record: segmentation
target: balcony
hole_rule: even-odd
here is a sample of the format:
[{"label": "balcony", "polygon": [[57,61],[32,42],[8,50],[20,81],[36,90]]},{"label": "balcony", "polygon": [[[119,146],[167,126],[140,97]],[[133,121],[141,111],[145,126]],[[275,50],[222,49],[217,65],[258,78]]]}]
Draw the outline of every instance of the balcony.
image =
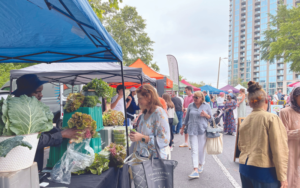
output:
[{"label": "balcony", "polygon": [[259,76],[259,74],[254,74],[253,76],[256,78],[260,77]]},{"label": "balcony", "polygon": [[242,10],[241,12],[242,16],[246,14],[246,10]]},{"label": "balcony", "polygon": [[277,81],[283,81],[283,76],[279,76],[281,77],[277,77]]},{"label": "balcony", "polygon": [[255,57],[254,60],[259,61],[261,59],[259,57]]},{"label": "balcony", "polygon": [[240,41],[245,41],[245,37],[241,37]]},{"label": "balcony", "polygon": [[245,54],[243,52],[241,55],[240,53],[240,57],[245,57]]},{"label": "balcony", "polygon": [[260,28],[258,27],[259,28],[255,28],[255,33],[260,32]]},{"label": "balcony", "polygon": [[255,62],[254,64],[254,68],[256,66],[259,66],[259,62]]},{"label": "balcony", "polygon": [[259,11],[255,11],[255,15],[260,15],[261,12]]},{"label": "balcony", "polygon": [[283,75],[285,73],[283,71],[279,71],[278,70],[277,75]]},{"label": "balcony", "polygon": [[255,8],[255,10],[257,10],[261,8],[261,6],[260,5],[256,5]]},{"label": "balcony", "polygon": [[241,16],[241,19],[242,21],[246,19],[246,16]]},{"label": "balcony", "polygon": [[256,36],[253,38],[257,41],[261,40],[260,39],[260,36]]},{"label": "balcony", "polygon": [[259,49],[261,47],[258,45],[254,45],[254,49]]},{"label": "balcony", "polygon": [[239,45],[241,46],[245,46],[245,42],[243,42]]},{"label": "balcony", "polygon": [[242,62],[246,59],[242,57],[240,59],[241,63]]},{"label": "balcony", "polygon": [[259,56],[260,52],[259,50],[255,50],[254,53],[256,56],[258,54]]},{"label": "balcony", "polygon": [[255,3],[260,3],[261,0],[255,0]]},{"label": "balcony", "polygon": [[244,25],[242,28],[241,26],[241,32],[245,31],[245,27],[246,28]]},{"label": "balcony", "polygon": [[254,72],[259,72],[259,68],[254,68]]},{"label": "balcony", "polygon": [[245,32],[241,32],[240,36],[241,34],[241,36],[245,36]]},{"label": "balcony", "polygon": [[284,65],[282,64],[278,64],[277,69],[284,69]]},{"label": "balcony", "polygon": [[259,22],[255,22],[255,24],[256,26],[262,24]]},{"label": "balcony", "polygon": [[255,17],[255,21],[260,21],[260,16],[256,16],[258,17]]}]

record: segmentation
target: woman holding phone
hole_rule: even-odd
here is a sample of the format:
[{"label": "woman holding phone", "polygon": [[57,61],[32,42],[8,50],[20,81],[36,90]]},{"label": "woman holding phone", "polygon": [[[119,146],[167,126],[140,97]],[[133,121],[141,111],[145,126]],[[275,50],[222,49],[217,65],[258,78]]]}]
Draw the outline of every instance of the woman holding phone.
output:
[{"label": "woman holding phone", "polygon": [[193,100],[195,101],[189,105],[187,111],[184,123],[180,133],[183,134],[185,126],[188,126],[187,131],[190,139],[192,155],[193,165],[193,172],[188,176],[191,178],[199,178],[199,173],[203,173],[203,166],[205,163],[205,153],[206,135],[206,131],[208,124],[208,120],[212,118],[212,114],[210,104],[206,103],[204,95],[200,90],[194,93]]},{"label": "woman holding phone", "polygon": [[[130,138],[132,142],[137,142],[137,152],[143,157],[149,157],[147,150],[142,148],[146,148],[149,150],[150,154],[154,156],[154,158],[158,158],[158,155],[160,155],[162,159],[168,159],[168,151],[170,140],[170,130],[168,121],[168,117],[160,102],[157,94],[154,88],[150,85],[143,85],[137,89],[138,102],[142,110],[143,108],[143,113],[140,117],[138,123],[138,127],[137,132],[130,132]],[[159,149],[158,148],[159,154],[156,151],[155,140],[156,139]]]}]

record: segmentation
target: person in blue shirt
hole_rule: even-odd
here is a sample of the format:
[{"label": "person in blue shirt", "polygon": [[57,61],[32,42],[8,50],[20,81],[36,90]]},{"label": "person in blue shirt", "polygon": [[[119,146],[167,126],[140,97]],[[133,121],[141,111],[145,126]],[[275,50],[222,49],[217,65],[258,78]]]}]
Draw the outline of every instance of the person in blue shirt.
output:
[{"label": "person in blue shirt", "polygon": [[210,100],[211,102],[209,95],[208,97],[207,91],[203,91],[203,93],[205,96],[205,102],[209,104],[210,104]]},{"label": "person in blue shirt", "polygon": [[282,100],[282,91],[280,89],[277,95],[278,96],[278,100]]},{"label": "person in blue shirt", "polygon": [[130,90],[130,94],[126,100],[126,102],[129,102],[130,98],[129,98],[130,96],[132,100],[128,108],[127,109],[127,117],[131,119],[132,120],[134,120],[134,115],[136,112],[136,110],[140,110],[139,106],[137,105],[135,99],[134,101],[134,97],[136,94],[136,88],[134,87],[133,86]]}]

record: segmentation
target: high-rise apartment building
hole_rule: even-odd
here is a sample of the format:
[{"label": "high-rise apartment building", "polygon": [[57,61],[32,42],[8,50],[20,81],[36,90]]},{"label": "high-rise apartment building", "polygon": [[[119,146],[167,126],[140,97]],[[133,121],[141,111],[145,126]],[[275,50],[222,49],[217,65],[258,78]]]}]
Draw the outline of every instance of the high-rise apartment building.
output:
[{"label": "high-rise apartment building", "polygon": [[[256,41],[263,40],[264,38],[263,33],[268,27],[269,18],[268,13],[273,15],[277,14],[277,9],[278,5],[281,0],[230,0],[229,32],[228,73],[228,84],[235,85],[240,81],[248,81],[253,80],[260,83],[263,86],[264,90],[272,94],[277,90],[281,90],[285,94],[289,94],[292,88],[288,88],[287,85],[300,79],[300,75],[296,74],[290,70],[290,63],[284,64],[282,60],[276,61],[272,63],[268,61],[261,60],[260,48]],[[290,7],[296,6],[297,3],[300,3],[300,0],[284,0],[284,4],[286,4]]]}]

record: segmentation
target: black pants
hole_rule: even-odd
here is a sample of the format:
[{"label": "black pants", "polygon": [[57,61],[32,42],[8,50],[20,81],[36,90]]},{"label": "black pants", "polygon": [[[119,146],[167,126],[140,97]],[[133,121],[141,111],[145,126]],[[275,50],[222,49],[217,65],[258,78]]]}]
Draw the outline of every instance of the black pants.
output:
[{"label": "black pants", "polygon": [[174,135],[172,129],[173,124],[172,126],[173,122],[173,118],[169,118],[169,122],[170,132],[171,136],[169,146],[171,147],[173,143]]}]

